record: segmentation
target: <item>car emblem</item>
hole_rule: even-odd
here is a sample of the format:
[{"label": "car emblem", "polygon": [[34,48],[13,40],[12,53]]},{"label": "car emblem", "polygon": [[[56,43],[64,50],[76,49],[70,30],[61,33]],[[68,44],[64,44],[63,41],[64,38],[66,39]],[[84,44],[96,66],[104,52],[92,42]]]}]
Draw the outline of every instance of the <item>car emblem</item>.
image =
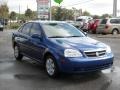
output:
[{"label": "car emblem", "polygon": [[96,54],[97,58],[99,55],[99,53],[97,51]]}]

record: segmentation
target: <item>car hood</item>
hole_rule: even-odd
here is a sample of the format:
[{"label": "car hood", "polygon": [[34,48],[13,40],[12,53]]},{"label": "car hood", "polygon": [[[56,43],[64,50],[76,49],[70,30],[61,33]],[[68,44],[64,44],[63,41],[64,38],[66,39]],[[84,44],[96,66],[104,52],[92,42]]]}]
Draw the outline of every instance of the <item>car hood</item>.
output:
[{"label": "car hood", "polygon": [[101,49],[106,48],[106,45],[105,44],[91,38],[87,37],[74,37],[72,38],[51,38],[51,41],[65,48],[73,48],[85,51],[86,50],[100,49],[101,47]]}]

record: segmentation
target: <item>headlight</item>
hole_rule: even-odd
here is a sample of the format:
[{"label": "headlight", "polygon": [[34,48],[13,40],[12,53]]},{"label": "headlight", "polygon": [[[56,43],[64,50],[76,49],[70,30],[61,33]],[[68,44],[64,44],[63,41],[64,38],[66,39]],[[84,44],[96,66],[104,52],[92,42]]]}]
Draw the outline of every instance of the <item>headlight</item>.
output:
[{"label": "headlight", "polygon": [[70,49],[66,49],[64,52],[64,56],[67,57],[81,57],[82,55],[78,50]]},{"label": "headlight", "polygon": [[110,46],[107,46],[106,50],[107,48],[106,52],[108,53],[111,53],[111,49]]}]

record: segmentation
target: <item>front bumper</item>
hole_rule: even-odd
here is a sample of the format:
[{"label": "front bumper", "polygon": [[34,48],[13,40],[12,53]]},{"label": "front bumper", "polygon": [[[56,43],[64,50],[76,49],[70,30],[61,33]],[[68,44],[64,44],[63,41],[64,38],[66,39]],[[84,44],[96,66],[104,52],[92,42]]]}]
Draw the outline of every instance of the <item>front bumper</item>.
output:
[{"label": "front bumper", "polygon": [[61,63],[59,67],[59,68],[61,72],[70,73],[79,73],[90,72],[103,70],[108,68],[112,67],[113,63],[114,56],[112,55],[114,54],[110,54],[108,55],[107,55],[103,57],[89,58],[66,58],[64,59],[64,63]]}]

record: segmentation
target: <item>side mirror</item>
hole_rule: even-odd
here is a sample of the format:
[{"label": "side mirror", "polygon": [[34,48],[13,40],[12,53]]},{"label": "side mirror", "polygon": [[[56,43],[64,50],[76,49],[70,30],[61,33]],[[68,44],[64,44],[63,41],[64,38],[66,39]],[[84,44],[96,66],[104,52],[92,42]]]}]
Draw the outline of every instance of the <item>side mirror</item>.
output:
[{"label": "side mirror", "polygon": [[41,36],[38,34],[34,34],[30,37],[37,39],[41,39]]},{"label": "side mirror", "polygon": [[87,32],[84,32],[84,35],[87,36]]}]

